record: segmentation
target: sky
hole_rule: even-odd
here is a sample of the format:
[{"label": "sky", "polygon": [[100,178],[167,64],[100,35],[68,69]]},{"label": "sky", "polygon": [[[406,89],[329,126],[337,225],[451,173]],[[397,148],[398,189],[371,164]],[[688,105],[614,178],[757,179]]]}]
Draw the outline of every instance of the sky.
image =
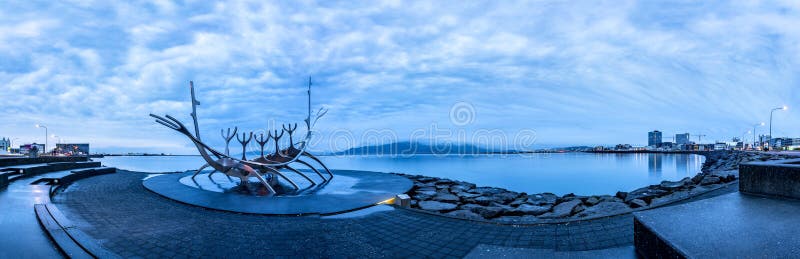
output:
[{"label": "sky", "polygon": [[522,149],[575,145],[647,144],[647,132],[658,128],[666,137],[685,132],[704,136],[703,142],[743,137],[752,139],[753,124],[766,121],[767,126],[756,128],[758,134],[768,133],[770,109],[787,104],[789,110],[774,112],[773,136],[800,136],[800,1],[383,1],[8,1],[0,4],[0,137],[15,138],[17,143],[45,142],[45,129],[33,127],[36,123],[48,126],[48,142],[90,142],[94,152],[162,152],[180,154],[196,154],[188,139],[154,122],[147,114],[171,114],[190,126],[189,80],[195,83],[201,138],[221,150],[224,144],[218,130],[236,126],[244,131],[260,133],[287,123],[301,123],[306,116],[306,86],[312,77],[312,109],[327,108],[329,112],[318,122],[312,142],[314,150],[339,150],[353,146],[392,141],[432,139],[436,141],[469,142]]}]

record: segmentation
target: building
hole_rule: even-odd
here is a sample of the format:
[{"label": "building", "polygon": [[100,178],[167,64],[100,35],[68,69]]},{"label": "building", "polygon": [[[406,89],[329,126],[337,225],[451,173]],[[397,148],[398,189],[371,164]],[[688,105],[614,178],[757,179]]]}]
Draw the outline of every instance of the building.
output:
[{"label": "building", "polygon": [[656,130],[653,131],[648,133],[648,146],[658,147],[661,145],[662,141],[662,134],[660,131]]},{"label": "building", "polygon": [[690,142],[690,135],[689,133],[685,133],[683,134],[676,134],[675,137],[675,143],[679,145],[683,144],[683,145],[691,143]]},{"label": "building", "polygon": [[11,146],[11,140],[6,138],[1,138],[0,141],[0,151],[10,152],[12,147]]},{"label": "building", "polygon": [[75,156],[84,156],[89,154],[90,148],[89,144],[84,143],[82,144],[56,144],[55,153],[60,155]]},{"label": "building", "polygon": [[19,149],[19,153],[25,155],[27,155],[31,150],[34,146],[37,147],[38,153],[41,154],[43,153],[45,149],[45,145],[44,144],[40,144],[32,143],[34,144],[30,144],[20,145]]}]

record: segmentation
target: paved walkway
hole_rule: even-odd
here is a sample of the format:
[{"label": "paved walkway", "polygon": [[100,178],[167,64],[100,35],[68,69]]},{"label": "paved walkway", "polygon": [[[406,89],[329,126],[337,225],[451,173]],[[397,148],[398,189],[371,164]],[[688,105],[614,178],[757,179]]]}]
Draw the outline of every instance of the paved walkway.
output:
[{"label": "paved walkway", "polygon": [[124,257],[228,257],[232,256],[263,257],[283,256],[288,257],[399,257],[419,256],[440,257],[463,257],[479,245],[516,248],[545,249],[552,251],[575,251],[601,249],[633,245],[632,214],[579,222],[551,225],[518,226],[483,223],[442,217],[399,209],[375,212],[361,217],[332,219],[316,217],[274,217],[240,214],[208,210],[175,202],[145,190],[140,182],[147,174],[119,171],[119,173],[85,179],[77,182],[55,197],[54,202],[82,230],[101,241],[103,246]]},{"label": "paved walkway", "polygon": [[0,258],[61,258],[60,253],[40,226],[34,211],[34,203],[47,203],[49,199],[49,185],[31,185],[30,183],[43,177],[60,177],[69,173],[69,171],[61,171],[20,179],[13,182],[5,189],[0,188]]}]

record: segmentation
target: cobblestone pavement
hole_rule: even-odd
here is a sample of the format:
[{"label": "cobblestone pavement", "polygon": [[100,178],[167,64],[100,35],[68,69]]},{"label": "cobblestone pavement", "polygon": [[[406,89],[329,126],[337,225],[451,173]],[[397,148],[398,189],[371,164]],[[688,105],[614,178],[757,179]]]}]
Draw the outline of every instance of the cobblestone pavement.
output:
[{"label": "cobblestone pavement", "polygon": [[454,219],[399,209],[377,212],[362,217],[338,219],[326,219],[318,217],[277,217],[220,212],[178,203],[145,190],[140,182],[147,174],[119,171],[119,173],[94,177],[78,181],[53,198],[53,202],[84,231],[98,240],[104,247],[125,257],[161,258],[166,257],[423,257],[463,257],[479,244],[508,247],[553,249],[557,251],[589,250],[633,245],[632,214],[572,223],[524,226],[501,225]]}]

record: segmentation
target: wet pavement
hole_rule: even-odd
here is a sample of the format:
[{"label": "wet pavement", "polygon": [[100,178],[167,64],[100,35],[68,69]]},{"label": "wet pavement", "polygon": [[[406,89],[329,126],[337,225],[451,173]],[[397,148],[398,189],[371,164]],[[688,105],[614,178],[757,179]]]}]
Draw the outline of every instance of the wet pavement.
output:
[{"label": "wet pavement", "polygon": [[59,177],[69,174],[69,170],[39,175],[35,177],[20,179],[13,182],[5,189],[0,189],[0,258],[58,258],[62,256],[38,223],[34,210],[34,204],[41,203],[46,203],[50,201],[49,195],[50,185],[31,185],[30,183],[44,177]]}]

